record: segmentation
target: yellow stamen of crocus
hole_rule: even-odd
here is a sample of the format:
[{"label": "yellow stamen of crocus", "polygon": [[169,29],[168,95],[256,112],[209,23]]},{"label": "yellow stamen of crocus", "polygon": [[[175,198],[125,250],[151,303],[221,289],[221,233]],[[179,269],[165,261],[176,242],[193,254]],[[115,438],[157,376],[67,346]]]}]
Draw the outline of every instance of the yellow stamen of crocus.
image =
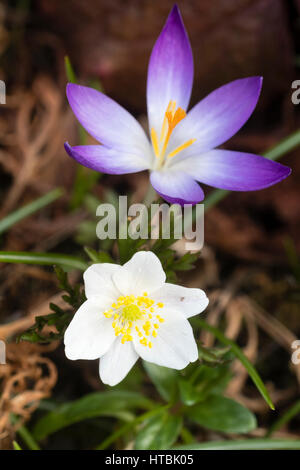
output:
[{"label": "yellow stamen of crocus", "polygon": [[[171,100],[168,105],[165,113],[160,135],[160,139],[158,141],[158,136],[156,131],[153,127],[151,130],[151,139],[155,155],[159,160],[159,167],[163,164],[164,159],[166,150],[172,133],[174,129],[180,121],[186,117],[186,113],[183,109],[179,107],[176,110],[176,101]],[[178,147],[167,155],[168,157],[172,157],[176,155],[180,152],[194,143],[196,139],[189,139],[188,141]]]},{"label": "yellow stamen of crocus", "polygon": [[159,157],[160,153],[159,147],[158,140],[156,132],[154,128],[152,128],[151,131],[151,138],[154,151],[156,157]]},{"label": "yellow stamen of crocus", "polygon": [[172,157],[179,153],[181,151],[193,144],[196,140],[197,139],[191,139],[189,140],[180,146],[178,147],[170,153],[169,152],[168,157]]}]

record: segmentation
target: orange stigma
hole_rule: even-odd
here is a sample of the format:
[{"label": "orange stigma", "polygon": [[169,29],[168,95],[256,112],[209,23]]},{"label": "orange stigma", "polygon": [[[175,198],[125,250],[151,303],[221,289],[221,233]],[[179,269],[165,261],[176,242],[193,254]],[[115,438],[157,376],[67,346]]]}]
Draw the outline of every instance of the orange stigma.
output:
[{"label": "orange stigma", "polygon": [[[171,135],[177,124],[181,121],[186,117],[186,113],[183,109],[179,107],[176,110],[176,101],[171,100],[168,105],[165,114],[163,122],[159,140],[156,131],[153,127],[151,130],[151,139],[155,155],[159,160],[160,166],[162,165],[164,160],[165,154],[169,141]],[[167,155],[167,157],[172,157],[174,156],[192,144],[197,139],[189,139],[188,141],[178,147]]]}]

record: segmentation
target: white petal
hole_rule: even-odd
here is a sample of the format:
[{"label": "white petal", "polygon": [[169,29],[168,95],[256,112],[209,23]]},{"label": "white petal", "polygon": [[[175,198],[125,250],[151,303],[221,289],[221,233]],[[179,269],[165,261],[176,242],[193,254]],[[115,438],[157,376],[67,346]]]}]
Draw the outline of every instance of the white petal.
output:
[{"label": "white petal", "polygon": [[193,335],[193,331],[188,321],[184,318],[180,312],[174,311],[167,311],[163,308],[164,312],[160,315],[165,319],[164,323],[160,323],[157,333],[157,337],[147,337],[152,343],[152,348],[142,345],[138,336],[134,335],[134,346],[138,354],[145,360],[156,364],[162,366],[175,369],[184,369],[190,362],[194,362],[198,357],[198,349]]},{"label": "white petal", "polygon": [[112,303],[120,294],[115,285],[112,279],[112,275],[118,271],[121,267],[119,265],[107,263],[102,263],[98,264],[93,264],[85,271],[83,275],[85,286],[85,293],[87,298],[95,297],[100,297]]},{"label": "white petal", "polygon": [[134,254],[132,258],[128,262],[124,264],[120,270],[113,275],[113,280],[115,284],[122,293],[126,295],[142,295],[145,291],[150,293],[159,289],[164,284],[166,277],[159,259],[153,252],[140,251]]},{"label": "white petal", "polygon": [[100,377],[103,383],[113,386],[117,384],[123,380],[134,365],[138,359],[138,355],[135,351],[132,342],[128,341],[123,344],[121,342],[121,335],[115,341],[112,346],[109,350],[100,360],[99,369]]},{"label": "white petal", "polygon": [[180,286],[173,284],[165,283],[159,290],[152,294],[151,298],[157,302],[162,302],[167,310],[171,310],[174,309],[184,314],[186,318],[199,314],[206,309],[209,302],[209,300],[203,290],[195,288],[188,288]]},{"label": "white petal", "polygon": [[112,321],[104,316],[103,312],[109,308],[111,303],[101,302],[98,298],[90,299],[83,303],[79,309],[75,314],[65,333],[64,339],[66,356],[71,360],[84,359],[96,359],[105,354],[112,344],[115,338],[114,330],[112,327]]}]

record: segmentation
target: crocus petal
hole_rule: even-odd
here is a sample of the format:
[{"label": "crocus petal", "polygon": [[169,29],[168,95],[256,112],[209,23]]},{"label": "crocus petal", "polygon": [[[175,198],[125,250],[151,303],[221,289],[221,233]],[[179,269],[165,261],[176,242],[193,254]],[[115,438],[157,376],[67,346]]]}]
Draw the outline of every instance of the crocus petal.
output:
[{"label": "crocus petal", "polygon": [[149,362],[162,366],[177,369],[184,369],[190,362],[194,362],[198,357],[198,349],[194,338],[192,329],[188,321],[180,313],[173,310],[168,312],[163,308],[161,315],[166,322],[160,324],[156,337],[151,337],[152,347],[144,346],[137,335],[133,335],[134,346],[140,357]]},{"label": "crocus petal", "polygon": [[257,103],[259,97],[262,84],[262,77],[249,77],[231,82],[217,89],[210,94],[196,105],[192,109],[184,119],[177,125],[172,134],[168,149],[168,151],[171,151],[190,139],[197,139],[194,143],[181,152],[178,156],[173,158],[171,164],[175,163],[175,158],[181,159],[193,155],[210,150],[222,144],[234,135],[245,123],[251,115]]},{"label": "crocus petal", "polygon": [[195,315],[200,313],[205,310],[209,302],[208,298],[203,290],[196,288],[188,288],[180,286],[173,284],[165,283],[162,288],[155,292],[152,296],[153,300],[157,302],[162,302],[165,308],[170,311],[175,310],[180,312],[187,318]]},{"label": "crocus petal", "polygon": [[134,365],[139,357],[134,348],[132,342],[128,341],[123,344],[121,342],[121,337],[118,337],[115,341],[112,346],[107,353],[102,356],[100,360],[99,369],[100,377],[103,383],[113,386],[117,384],[123,380]]},{"label": "crocus petal", "polygon": [[103,173],[114,174],[122,174],[133,173],[148,169],[151,165],[152,155],[144,153],[144,157],[140,155],[133,154],[120,151],[100,145],[93,145],[77,146],[71,147],[68,143],[64,143],[65,149],[70,156],[82,165],[89,168]]},{"label": "crocus petal", "polygon": [[147,92],[147,102],[149,123],[150,129],[155,128],[156,132],[160,133],[164,115],[170,100],[176,101],[176,105],[186,110],[190,99],[193,79],[193,60],[191,46],[178,8],[175,4],[166,22],[164,27],[153,48],[148,67]]},{"label": "crocus petal", "polygon": [[66,92],[69,103],[77,119],[87,131],[91,135],[105,146],[110,147],[143,155],[145,148],[149,147],[149,143],[145,133],[140,125],[132,115],[112,99],[95,89],[71,83],[68,83]]},{"label": "crocus petal", "polygon": [[145,292],[150,293],[159,289],[164,284],[166,277],[159,258],[152,252],[141,251],[134,254],[130,260],[122,266],[120,270],[113,275],[113,281],[120,291],[125,295],[141,295]]},{"label": "crocus petal", "polygon": [[281,164],[257,155],[226,150],[213,150],[197,157],[191,157],[179,163],[176,169],[180,168],[192,176],[198,181],[217,188],[236,191],[247,191],[263,189],[277,183],[287,177],[291,172],[290,168]]},{"label": "crocus petal", "polygon": [[115,338],[114,330],[111,324],[111,319],[107,319],[102,313],[110,307],[110,303],[105,302],[93,299],[90,299],[83,303],[74,316],[65,333],[64,339],[65,345],[65,352],[67,357],[72,360],[83,359],[96,359],[106,353],[112,344]]},{"label": "crocus petal", "polygon": [[167,201],[171,203],[176,203],[181,205],[188,204],[195,204],[203,200],[204,194],[200,186],[196,183],[192,177],[181,171],[153,171],[150,175],[150,181],[155,190]]},{"label": "crocus petal", "polygon": [[102,299],[108,302],[113,302],[117,299],[120,294],[114,283],[112,279],[112,275],[122,268],[119,265],[107,263],[100,263],[98,264],[93,264],[85,271],[83,275],[85,287],[85,294],[87,299],[97,297]]}]

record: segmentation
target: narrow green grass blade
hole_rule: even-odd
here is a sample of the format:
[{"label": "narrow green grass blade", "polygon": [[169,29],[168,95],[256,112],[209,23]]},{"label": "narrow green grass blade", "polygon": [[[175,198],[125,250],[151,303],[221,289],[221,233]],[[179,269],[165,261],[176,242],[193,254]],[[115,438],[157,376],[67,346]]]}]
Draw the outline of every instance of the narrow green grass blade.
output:
[{"label": "narrow green grass blade", "polygon": [[53,190],[41,197],[22,207],[11,213],[0,221],[0,234],[4,232],[21,220],[31,215],[37,211],[50,204],[62,196],[63,192],[62,188],[58,188]]},{"label": "narrow green grass blade", "polygon": [[[21,426],[18,430],[17,432],[22,439],[26,444],[29,450],[41,450],[39,446],[34,439],[25,426]],[[21,447],[20,449],[17,450],[21,450]]]},{"label": "narrow green grass blade", "polygon": [[264,153],[263,154],[264,157],[274,161],[277,160],[300,145],[300,130],[298,130],[293,133],[281,141],[272,148]]},{"label": "narrow green grass blade", "polygon": [[79,258],[72,256],[63,254],[49,253],[41,253],[19,252],[12,252],[0,251],[0,262],[7,263],[31,264],[44,265],[58,265],[70,268],[76,269],[83,270],[87,269],[88,265],[85,261]]},{"label": "narrow green grass blade", "polygon": [[198,325],[211,333],[222,343],[230,347],[233,353],[241,362],[247,370],[254,383],[261,394],[265,400],[272,410],[276,409],[273,404],[266,388],[259,375],[254,367],[247,358],[242,351],[235,342],[225,337],[223,333],[218,329],[210,325],[201,319],[197,319]]},{"label": "narrow green grass blade", "polygon": [[[22,425],[18,428],[17,433],[21,438],[23,441],[27,446],[29,450],[41,450],[38,444],[33,437],[27,428],[23,425]],[[18,422],[18,418],[16,415],[12,414],[11,413],[10,418],[12,423],[16,423]],[[20,446],[14,441],[13,445],[15,450],[22,450]]]}]

